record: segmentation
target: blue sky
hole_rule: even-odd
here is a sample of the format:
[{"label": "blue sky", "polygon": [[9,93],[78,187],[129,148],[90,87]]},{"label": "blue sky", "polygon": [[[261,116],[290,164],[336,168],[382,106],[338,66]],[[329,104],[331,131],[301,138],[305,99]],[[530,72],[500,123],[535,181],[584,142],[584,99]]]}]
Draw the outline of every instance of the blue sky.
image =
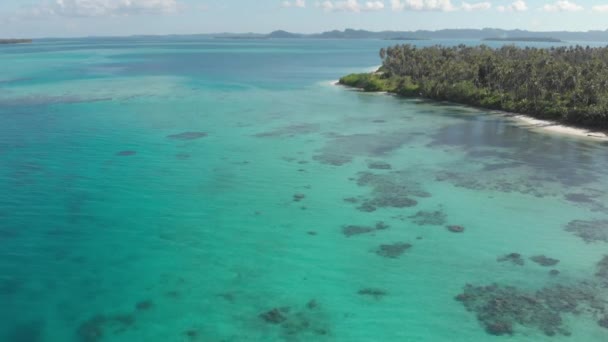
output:
[{"label": "blue sky", "polygon": [[372,0],[0,0],[0,37],[59,37],[101,35],[160,34],[175,34],[229,32],[269,32],[276,29],[307,33],[336,29],[352,28],[374,30],[405,30],[455,28],[480,28],[487,27],[511,29],[516,28],[541,31],[556,30],[582,31],[608,29],[608,0]]}]

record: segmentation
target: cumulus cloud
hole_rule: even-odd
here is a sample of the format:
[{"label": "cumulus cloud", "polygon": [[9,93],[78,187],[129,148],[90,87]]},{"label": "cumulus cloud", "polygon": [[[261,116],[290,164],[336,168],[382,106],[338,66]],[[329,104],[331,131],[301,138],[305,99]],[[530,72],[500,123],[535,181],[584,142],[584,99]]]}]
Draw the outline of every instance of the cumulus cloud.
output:
[{"label": "cumulus cloud", "polygon": [[375,1],[367,1],[361,2],[357,0],[349,0],[331,1],[327,0],[325,1],[316,3],[316,7],[324,9],[326,11],[346,11],[350,12],[373,11],[378,11],[384,9],[385,5],[384,1],[377,0]]},{"label": "cumulus cloud", "polygon": [[281,7],[286,8],[305,8],[306,6],[306,0],[293,0],[293,2],[286,0],[282,2]]},{"label": "cumulus cloud", "polygon": [[497,7],[498,11],[503,12],[523,12],[528,10],[528,6],[524,0],[518,0],[506,6],[499,6]]},{"label": "cumulus cloud", "polygon": [[541,9],[544,11],[549,12],[567,12],[580,11],[584,9],[583,7],[575,3],[571,2],[567,0],[559,0],[552,4],[548,4],[544,5]]},{"label": "cumulus cloud", "polygon": [[452,11],[457,9],[451,2],[451,0],[391,0],[391,6],[394,11],[406,10],[427,11]]},{"label": "cumulus cloud", "polygon": [[484,2],[472,3],[462,2],[461,8],[465,11],[469,11],[486,10],[490,9],[493,5],[489,2]]},{"label": "cumulus cloud", "polygon": [[64,16],[84,17],[107,16],[136,15],[139,14],[156,14],[177,13],[183,6],[176,0],[53,0],[41,2],[37,4],[22,8],[18,14],[25,17]]},{"label": "cumulus cloud", "polygon": [[608,4],[604,5],[597,5],[592,7],[592,11],[597,12],[604,13],[608,12]]}]

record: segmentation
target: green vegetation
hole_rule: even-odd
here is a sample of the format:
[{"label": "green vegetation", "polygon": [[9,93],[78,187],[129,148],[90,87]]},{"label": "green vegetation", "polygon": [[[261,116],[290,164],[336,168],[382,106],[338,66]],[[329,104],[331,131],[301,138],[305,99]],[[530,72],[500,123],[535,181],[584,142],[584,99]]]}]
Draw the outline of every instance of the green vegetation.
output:
[{"label": "green vegetation", "polygon": [[15,44],[26,43],[30,43],[33,41],[30,39],[0,39],[0,44]]},{"label": "green vegetation", "polygon": [[608,129],[608,48],[563,47],[547,49],[509,46],[493,49],[483,45],[474,47],[461,45],[454,47],[437,46],[422,48],[417,48],[411,45],[398,45],[379,51],[384,64],[377,72],[369,74],[351,74],[340,79],[340,84],[359,88],[368,91],[385,91],[405,96],[414,96],[438,100],[444,100],[486,108],[525,114],[538,118],[558,121],[566,124]]}]

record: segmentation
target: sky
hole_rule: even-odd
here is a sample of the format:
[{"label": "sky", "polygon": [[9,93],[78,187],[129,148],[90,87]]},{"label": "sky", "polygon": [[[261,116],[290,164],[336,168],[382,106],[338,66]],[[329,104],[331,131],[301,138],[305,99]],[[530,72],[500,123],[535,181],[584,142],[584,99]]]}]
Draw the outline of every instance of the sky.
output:
[{"label": "sky", "polygon": [[311,33],[348,28],[374,30],[433,30],[449,28],[483,28],[524,29],[538,31],[565,30],[571,31],[608,30],[608,0],[360,0],[0,0],[0,38],[80,37],[87,36],[105,36],[145,34],[184,34],[234,32],[243,33],[247,32],[266,33],[279,29],[302,33]]}]

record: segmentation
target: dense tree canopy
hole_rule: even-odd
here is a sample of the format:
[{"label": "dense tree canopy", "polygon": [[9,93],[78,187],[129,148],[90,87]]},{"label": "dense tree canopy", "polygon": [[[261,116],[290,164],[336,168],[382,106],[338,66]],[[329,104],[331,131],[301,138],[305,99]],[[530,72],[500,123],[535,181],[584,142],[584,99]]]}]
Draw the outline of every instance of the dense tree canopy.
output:
[{"label": "dense tree canopy", "polygon": [[440,100],[446,100],[483,107],[527,114],[539,118],[555,120],[570,124],[608,128],[608,48],[570,47],[558,47],[547,49],[509,46],[493,49],[484,45],[447,47],[439,46],[420,48],[410,45],[399,45],[380,50],[383,63],[379,73],[350,75],[340,79],[341,83],[362,88],[368,91],[388,91],[408,96],[419,96]]}]

